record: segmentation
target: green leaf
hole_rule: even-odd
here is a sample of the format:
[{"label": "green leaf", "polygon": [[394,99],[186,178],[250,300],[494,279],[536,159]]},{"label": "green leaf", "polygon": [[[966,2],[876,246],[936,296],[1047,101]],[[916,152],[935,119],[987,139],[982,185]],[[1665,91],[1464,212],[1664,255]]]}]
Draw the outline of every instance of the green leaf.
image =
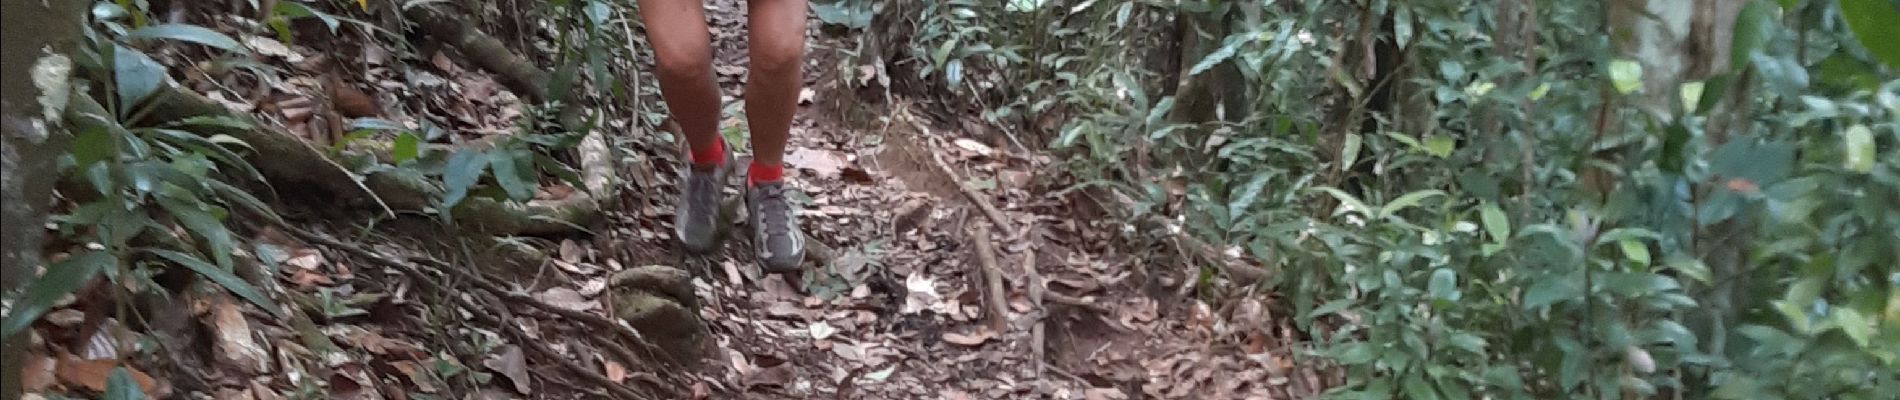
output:
[{"label": "green leaf", "polygon": [[[142,131],[153,133],[160,140],[203,153],[222,162],[222,164],[236,169],[243,174],[243,178],[261,182],[265,180],[261,173],[239,154],[209,139],[193,133],[171,129],[147,129]],[[235,143],[242,144],[241,140]]]},{"label": "green leaf", "polygon": [[0,325],[0,337],[9,337],[28,326],[50,308],[59,298],[71,293],[100,271],[118,265],[118,259],[109,252],[93,250],[89,250],[82,253],[72,255],[48,267],[43,275],[29,283],[18,299],[14,301],[11,308]]},{"label": "green leaf", "polygon": [[1635,61],[1624,59],[1613,60],[1609,65],[1608,70],[1613,86],[1619,93],[1627,95],[1643,89],[1642,77],[1643,73],[1642,66]]},{"label": "green leaf", "polygon": [[1428,154],[1432,155],[1439,158],[1445,158],[1449,156],[1455,148],[1455,139],[1447,135],[1439,135],[1436,134],[1425,137],[1424,147]]},{"label": "green leaf", "polygon": [[232,245],[231,235],[218,216],[213,215],[209,207],[194,199],[189,202],[169,196],[157,196],[158,203],[192,233],[206,242],[219,268],[231,269],[232,261],[231,257]]},{"label": "green leaf", "polygon": [[144,400],[144,395],[142,390],[127,368],[120,366],[113,369],[108,376],[102,400]]},{"label": "green leaf", "polygon": [[315,17],[322,21],[334,35],[339,25],[338,19],[332,15],[316,11],[297,1],[278,1],[273,14],[291,18]]},{"label": "green leaf", "polygon": [[1842,18],[1855,37],[1875,58],[1880,60],[1890,68],[1900,70],[1900,22],[1900,6],[1889,0],[1841,0],[1839,4]]},{"label": "green leaf", "polygon": [[1435,400],[1440,398],[1440,396],[1430,383],[1424,380],[1422,374],[1416,373],[1407,375],[1402,386],[1407,399],[1422,400]]},{"label": "green leaf", "polygon": [[1620,247],[1627,259],[1640,265],[1646,266],[1651,263],[1651,257],[1646,245],[1639,240],[1632,238],[1626,238],[1618,241]]},{"label": "green leaf", "polygon": [[196,116],[173,121],[169,121],[159,126],[169,128],[194,127],[219,128],[241,130],[248,130],[254,127],[251,123],[245,120],[237,118],[225,116]]},{"label": "green leaf", "polygon": [[281,217],[276,214],[273,208],[269,207],[259,199],[244,190],[218,180],[207,180],[207,182],[226,204],[236,204],[244,207],[254,213],[265,217],[275,222],[282,223]]},{"label": "green leaf", "polygon": [[[109,131],[103,127],[80,125],[92,128],[82,130],[76,134],[71,144],[70,152],[74,158],[75,165],[82,168],[90,166],[97,162],[113,159],[118,156],[117,141]],[[94,117],[88,115],[84,117]]]},{"label": "green leaf", "polygon": [[1583,293],[1579,283],[1568,279],[1556,277],[1546,277],[1539,280],[1526,291],[1522,300],[1524,309],[1533,309],[1553,304],[1559,301],[1577,297]]},{"label": "green leaf", "polygon": [[447,161],[443,175],[443,181],[446,190],[441,207],[445,209],[450,208],[459,203],[468,194],[468,190],[474,185],[488,166],[489,160],[482,152],[470,150],[460,150],[450,155]]},{"label": "green leaf", "polygon": [[1309,190],[1320,191],[1331,195],[1340,201],[1346,207],[1335,210],[1334,215],[1345,212],[1354,211],[1358,212],[1364,215],[1371,216],[1375,210],[1370,207],[1352,195],[1336,188],[1328,187],[1315,187]]},{"label": "green leaf", "polygon": [[1455,272],[1448,268],[1440,268],[1436,269],[1432,274],[1428,286],[1428,293],[1432,298],[1453,301],[1457,301],[1461,297],[1456,286],[1457,277]]},{"label": "green leaf", "polygon": [[[1358,133],[1349,133],[1346,137],[1341,154],[1342,161],[1339,166],[1340,171],[1348,170],[1356,163],[1363,144],[1363,138]],[[1401,135],[1397,135],[1397,137],[1403,137],[1408,140],[1411,138]],[[1412,143],[1416,146],[1416,141]]]},{"label": "green leaf", "polygon": [[1845,156],[1842,167],[1852,171],[1862,173],[1869,173],[1873,168],[1877,157],[1875,144],[1871,130],[1863,125],[1854,125],[1845,131],[1843,144]]},{"label": "green leaf", "polygon": [[[516,160],[514,152],[504,148],[499,148],[488,152],[489,160],[496,181],[507,193],[510,198],[516,201],[526,201],[532,199],[536,185],[533,179],[524,179],[522,171],[518,171],[516,167]],[[526,170],[532,173],[532,167]]]},{"label": "green leaf", "polygon": [[391,157],[392,163],[400,165],[407,161],[418,158],[420,154],[419,147],[420,138],[413,133],[405,131],[397,136],[393,145],[391,152]]},{"label": "green leaf", "polygon": [[1189,76],[1193,76],[1198,75],[1233,57],[1240,47],[1248,43],[1253,34],[1239,34],[1231,35],[1224,39],[1223,46],[1210,53],[1195,64],[1189,71]]},{"label": "green leaf", "polygon": [[1850,339],[1863,348],[1869,347],[1871,339],[1875,332],[1874,323],[1853,308],[1841,307],[1834,310],[1833,320]]},{"label": "green leaf", "polygon": [[1252,206],[1265,187],[1277,173],[1271,171],[1258,174],[1244,186],[1239,190],[1238,194],[1229,201],[1227,209],[1233,212],[1242,212]]},{"label": "green leaf", "polygon": [[1503,243],[1509,240],[1510,236],[1510,222],[1506,215],[1497,204],[1490,202],[1486,202],[1482,204],[1480,216],[1482,224],[1487,232],[1495,243]]},{"label": "green leaf", "polygon": [[223,287],[235,295],[250,301],[274,316],[282,317],[282,310],[277,307],[273,301],[242,279],[235,275],[227,269],[209,264],[191,255],[171,250],[148,248],[142,249],[142,251],[158,256],[174,263],[192,270]]},{"label": "green leaf", "polygon": [[1746,1],[1735,20],[1730,47],[1730,66],[1746,66],[1751,55],[1773,37],[1775,31],[1779,26],[1776,17],[1775,5],[1762,0]]},{"label": "green leaf", "polygon": [[238,53],[249,53],[247,49],[235,40],[221,33],[200,26],[185,24],[161,24],[148,26],[128,32],[124,37],[138,39],[165,39],[176,40],[200,44]]},{"label": "green leaf", "polygon": [[158,90],[166,78],[166,69],[152,58],[134,49],[121,45],[115,45],[114,56],[114,80],[119,98],[118,111],[121,117],[129,115],[134,107]]},{"label": "green leaf", "polygon": [[1380,217],[1384,217],[1393,215],[1407,208],[1415,206],[1426,199],[1436,196],[1443,196],[1445,192],[1435,189],[1429,189],[1408,193],[1384,205],[1378,213]]}]

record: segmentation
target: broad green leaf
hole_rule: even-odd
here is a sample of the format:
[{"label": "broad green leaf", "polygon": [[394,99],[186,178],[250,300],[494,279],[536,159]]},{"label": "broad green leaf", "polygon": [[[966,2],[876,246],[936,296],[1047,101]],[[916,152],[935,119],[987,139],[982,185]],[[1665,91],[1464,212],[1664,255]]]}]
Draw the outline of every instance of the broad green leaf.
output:
[{"label": "broad green leaf", "polygon": [[1880,60],[1890,68],[1900,70],[1900,22],[1900,6],[1889,0],[1841,0],[1839,4],[1841,16],[1857,41],[1869,51],[1875,58]]},{"label": "broad green leaf", "polygon": [[1484,354],[1487,343],[1484,339],[1476,335],[1466,332],[1457,332],[1449,335],[1449,342],[1454,346],[1478,354]]},{"label": "broad green leaf", "polygon": [[1363,202],[1350,194],[1336,188],[1328,187],[1316,187],[1309,190],[1317,190],[1328,194],[1334,197],[1340,201],[1344,207],[1335,211],[1334,215],[1345,212],[1356,212],[1369,217],[1376,211]]},{"label": "broad green leaf", "polygon": [[171,250],[148,248],[140,250],[165,259],[175,264],[188,268],[225,288],[233,294],[254,303],[272,315],[282,317],[282,310],[277,307],[274,302],[247,282],[235,275],[230,270],[209,264],[191,255]]},{"label": "broad green leaf", "polygon": [[[516,168],[515,152],[502,148],[488,152],[489,160],[493,174],[497,182],[507,193],[510,198],[516,201],[526,201],[532,198],[536,185],[535,181],[531,179],[524,179],[524,173]],[[526,170],[532,172],[531,166]]]},{"label": "broad green leaf", "polygon": [[84,129],[78,132],[71,143],[70,153],[74,158],[75,165],[84,168],[98,162],[116,158],[118,154],[117,141],[110,132],[102,127],[92,126],[91,129]]},{"label": "broad green leaf", "polygon": [[1481,206],[1481,219],[1483,226],[1494,242],[1499,243],[1503,243],[1509,240],[1510,236],[1510,222],[1506,215],[1496,203],[1486,202]]},{"label": "broad green leaf", "polygon": [[1640,265],[1645,266],[1649,265],[1651,261],[1650,254],[1646,245],[1639,240],[1631,238],[1627,238],[1618,241],[1620,247],[1627,259]]},{"label": "broad green leaf", "polygon": [[1858,345],[1864,348],[1870,345],[1870,341],[1875,332],[1874,321],[1867,318],[1853,308],[1845,307],[1834,309],[1833,320],[1841,329],[1844,333]]},{"label": "broad green leaf", "polygon": [[70,294],[102,270],[118,265],[118,259],[108,251],[88,250],[81,253],[72,255],[48,267],[43,275],[29,283],[23,293],[15,300],[0,326],[0,337],[10,337],[15,333],[29,326],[53,305],[59,298]]},{"label": "broad green leaf", "polygon": [[400,165],[407,161],[415,159],[420,156],[419,145],[420,139],[414,133],[405,131],[397,136],[394,142],[391,152],[391,157],[392,163]]},{"label": "broad green leaf", "polygon": [[1550,83],[1544,82],[1546,83],[1541,83],[1530,92],[1527,96],[1528,100],[1535,101],[1540,100],[1547,95],[1551,88]]},{"label": "broad green leaf", "polygon": [[158,203],[193,234],[205,241],[218,267],[229,270],[232,265],[232,241],[230,233],[218,216],[214,215],[210,207],[195,200],[188,201],[165,196],[157,196]]},{"label": "broad green leaf", "polygon": [[118,111],[121,117],[130,115],[135,106],[157,91],[166,80],[166,69],[152,58],[134,49],[121,45],[115,45],[114,56],[114,80],[118,94]]},{"label": "broad green leaf", "polygon": [[247,49],[235,40],[221,33],[200,26],[185,24],[158,24],[137,29],[127,33],[125,37],[137,39],[168,39],[196,43],[238,53],[249,53]]},{"label": "broad green leaf", "polygon": [[1877,158],[1876,147],[1871,130],[1863,125],[1854,125],[1845,131],[1843,144],[1845,156],[1843,163],[1843,167],[1854,172],[1867,173],[1873,169]]},{"label": "broad green leaf", "polygon": [[1420,400],[1435,400],[1440,398],[1440,396],[1430,383],[1424,380],[1422,374],[1416,373],[1406,375],[1402,387],[1407,399]]},{"label": "broad green leaf", "polygon": [[1384,217],[1393,215],[1400,211],[1417,205],[1426,199],[1436,196],[1441,196],[1445,194],[1443,191],[1435,189],[1429,189],[1408,193],[1384,205],[1378,213],[1380,217]]},{"label": "broad green leaf", "polygon": [[1432,298],[1450,301],[1456,301],[1460,299],[1460,294],[1457,288],[1457,277],[1455,272],[1449,268],[1441,268],[1436,269],[1432,274],[1428,286],[1428,293]]},{"label": "broad green leaf", "polygon": [[1431,155],[1440,158],[1445,158],[1450,156],[1455,147],[1455,139],[1447,135],[1442,135],[1434,134],[1426,137],[1424,143],[1425,150]]},{"label": "broad green leaf", "polygon": [[1614,89],[1623,95],[1631,94],[1643,89],[1642,77],[1643,73],[1642,66],[1634,60],[1619,59],[1611,62],[1608,68],[1609,75]]},{"label": "broad green leaf", "polygon": [[1228,210],[1238,213],[1243,212],[1253,205],[1261,192],[1274,176],[1279,174],[1271,171],[1258,174],[1245,185],[1239,191],[1229,202],[1227,206]]},{"label": "broad green leaf", "polygon": [[103,400],[144,400],[144,393],[127,368],[120,366],[112,369],[107,378],[105,390],[101,398]]},{"label": "broad green leaf", "polygon": [[1555,277],[1547,277],[1540,279],[1525,292],[1522,300],[1524,309],[1534,309],[1552,304],[1562,300],[1578,297],[1582,295],[1582,289],[1579,282]]},{"label": "broad green leaf", "polygon": [[446,191],[441,206],[446,209],[458,204],[467,195],[469,190],[478,180],[489,164],[489,159],[482,152],[470,150],[459,150],[449,156],[443,174],[443,181]]},{"label": "broad green leaf", "polygon": [[[1357,133],[1347,133],[1341,152],[1341,157],[1342,161],[1338,167],[1341,171],[1349,170],[1356,163],[1363,144],[1363,138]],[[1401,135],[1397,135],[1400,137],[1411,138]]]}]

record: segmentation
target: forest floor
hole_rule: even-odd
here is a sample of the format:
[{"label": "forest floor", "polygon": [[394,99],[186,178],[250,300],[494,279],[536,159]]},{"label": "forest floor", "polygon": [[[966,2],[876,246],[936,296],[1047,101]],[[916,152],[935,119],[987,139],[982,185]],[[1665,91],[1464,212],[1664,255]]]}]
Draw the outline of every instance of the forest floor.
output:
[{"label": "forest floor", "polygon": [[[984,127],[934,119],[953,112],[924,112],[934,105],[908,100],[854,101],[873,78],[848,83],[834,78],[841,38],[824,36],[813,22],[807,83],[787,160],[791,182],[808,198],[800,220],[811,239],[828,245],[830,256],[793,276],[759,274],[746,238],[734,233],[721,253],[699,257],[680,252],[671,236],[678,147],[662,135],[616,138],[633,161],[624,183],[628,200],[590,235],[503,240],[538,247],[551,261],[533,274],[503,279],[512,291],[570,310],[611,317],[610,281],[616,273],[646,265],[669,265],[692,273],[699,318],[711,332],[693,368],[625,365],[582,339],[608,333],[565,325],[557,314],[530,314],[503,318],[568,360],[553,360],[490,328],[462,327],[438,310],[448,303],[359,254],[268,228],[248,229],[252,241],[287,253],[276,290],[301,292],[338,309],[306,325],[247,310],[227,295],[179,299],[210,345],[196,361],[135,362],[151,380],[147,393],[178,398],[253,399],[304,398],[596,398],[603,391],[560,367],[570,361],[618,385],[657,380],[664,398],[794,398],[957,399],[1304,398],[1327,386],[1322,368],[1300,365],[1300,339],[1267,295],[1210,304],[1172,286],[1147,284],[1150,276],[1179,275],[1115,239],[1122,224],[1098,220],[1053,190],[1055,160],[1032,147],[970,132]],[[307,116],[298,117],[298,93],[318,93],[328,73],[382,103],[374,114],[403,125],[429,120],[467,138],[506,134],[519,123],[521,100],[447,48],[392,55],[394,43],[315,42],[289,46],[232,28],[235,15],[193,21],[240,38],[266,63],[284,68],[283,84],[261,97],[214,89],[204,93],[235,109],[250,110],[319,146],[333,145]],[[93,356],[139,346],[114,340],[134,334],[123,323],[76,307],[54,310],[38,331],[43,343],[26,366],[29,393],[83,395],[101,388],[105,372],[86,369]],[[290,221],[384,254],[446,254],[454,251],[394,233],[404,222],[377,227],[361,215],[298,203],[281,211]],[[745,68],[744,1],[712,0],[706,5],[713,26],[719,81],[729,100],[742,99]],[[184,54],[161,56],[179,82],[218,81]],[[624,136],[640,123],[626,118],[603,121],[601,132]],[[314,67],[322,58],[346,61],[353,73]],[[332,350],[311,349],[313,331],[336,345]],[[541,187],[542,196],[558,196],[562,188]]]}]

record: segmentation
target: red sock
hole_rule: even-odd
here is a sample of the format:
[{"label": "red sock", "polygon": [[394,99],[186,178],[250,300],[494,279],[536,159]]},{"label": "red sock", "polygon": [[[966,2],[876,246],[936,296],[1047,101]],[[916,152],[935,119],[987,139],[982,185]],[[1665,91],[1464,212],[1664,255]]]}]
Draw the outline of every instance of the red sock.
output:
[{"label": "red sock", "polygon": [[782,182],[784,169],[782,164],[765,165],[755,161],[749,164],[747,178],[748,184],[755,185],[759,183]]},{"label": "red sock", "polygon": [[725,144],[723,140],[715,140],[711,145],[704,148],[698,148],[692,149],[689,156],[690,162],[696,165],[722,165],[726,160],[724,156],[725,148]]}]

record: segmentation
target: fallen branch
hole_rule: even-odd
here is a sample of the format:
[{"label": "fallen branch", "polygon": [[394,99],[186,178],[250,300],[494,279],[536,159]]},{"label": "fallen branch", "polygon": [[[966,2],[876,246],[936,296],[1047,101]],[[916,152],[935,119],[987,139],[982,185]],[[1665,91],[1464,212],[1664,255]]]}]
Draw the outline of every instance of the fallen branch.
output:
[{"label": "fallen branch", "polygon": [[1090,301],[1052,291],[1043,293],[1044,300],[1060,304],[1082,308],[1106,314],[1113,315],[1112,311],[1103,305]]},{"label": "fallen branch", "polygon": [[992,329],[999,334],[1008,330],[1008,323],[1006,294],[1001,271],[998,265],[996,252],[990,234],[991,230],[989,224],[979,223],[972,228],[970,236],[982,268],[982,274],[986,282],[986,302],[989,306],[986,313]]}]

